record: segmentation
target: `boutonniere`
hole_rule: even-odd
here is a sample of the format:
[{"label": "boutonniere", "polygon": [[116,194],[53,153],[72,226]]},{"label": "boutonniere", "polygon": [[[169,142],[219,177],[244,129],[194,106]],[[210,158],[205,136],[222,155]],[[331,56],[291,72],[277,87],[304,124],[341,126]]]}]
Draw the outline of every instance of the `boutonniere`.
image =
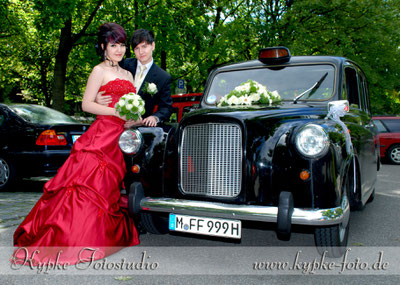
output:
[{"label": "boutonniere", "polygon": [[156,84],[147,82],[145,82],[142,90],[144,92],[142,93],[147,93],[151,95],[151,96],[155,95],[158,91]]}]

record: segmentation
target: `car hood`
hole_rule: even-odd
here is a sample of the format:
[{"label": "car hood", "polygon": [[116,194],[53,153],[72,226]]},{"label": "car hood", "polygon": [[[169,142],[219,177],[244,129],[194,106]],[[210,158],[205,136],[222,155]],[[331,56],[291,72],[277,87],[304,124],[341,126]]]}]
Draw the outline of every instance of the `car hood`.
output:
[{"label": "car hood", "polygon": [[327,109],[326,104],[322,105],[293,104],[284,103],[284,104],[272,106],[242,106],[228,107],[210,108],[198,109],[187,114],[183,120],[192,120],[197,117],[211,117],[209,116],[232,118],[242,121],[273,118],[296,117],[313,118],[315,119],[327,116]]}]

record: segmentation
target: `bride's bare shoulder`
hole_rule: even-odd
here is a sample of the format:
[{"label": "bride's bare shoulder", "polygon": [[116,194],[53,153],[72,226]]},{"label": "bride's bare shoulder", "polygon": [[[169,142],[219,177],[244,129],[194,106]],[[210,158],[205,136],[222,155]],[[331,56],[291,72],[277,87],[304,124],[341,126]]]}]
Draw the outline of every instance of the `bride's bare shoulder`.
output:
[{"label": "bride's bare shoulder", "polygon": [[97,72],[99,71],[104,72],[105,70],[104,64],[102,63],[98,64],[92,68],[94,69],[92,70],[96,70]]}]

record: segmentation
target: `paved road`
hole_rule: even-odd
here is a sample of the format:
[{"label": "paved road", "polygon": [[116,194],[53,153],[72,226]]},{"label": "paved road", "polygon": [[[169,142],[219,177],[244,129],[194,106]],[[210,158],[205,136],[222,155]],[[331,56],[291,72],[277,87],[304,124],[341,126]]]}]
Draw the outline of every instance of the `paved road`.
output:
[{"label": "paved road", "polygon": [[[313,236],[310,230],[295,227],[290,241],[281,241],[276,238],[273,225],[264,223],[264,228],[260,229],[260,224],[245,223],[241,242],[219,239],[214,239],[178,234],[172,234],[161,236],[146,234],[140,237],[141,243],[139,247],[125,249],[112,257],[115,262],[124,258],[137,261],[144,251],[153,256],[148,261],[158,262],[160,266],[159,270],[152,273],[134,272],[117,274],[98,270],[82,272],[68,275],[50,274],[25,275],[21,274],[0,275],[0,280],[12,284],[19,284],[27,282],[31,284],[73,284],[78,283],[89,284],[176,284],[180,283],[203,284],[207,283],[214,284],[322,284],[400,284],[400,268],[391,268],[391,275],[369,271],[350,271],[345,274],[326,272],[327,275],[293,272],[264,272],[247,273],[249,265],[259,261],[271,262],[276,261],[293,263],[296,253],[300,248],[312,256],[315,252]],[[362,211],[351,213],[349,244],[362,260],[370,262],[378,260],[380,251],[384,252],[383,260],[395,264],[390,258],[390,253],[400,253],[400,227],[398,211],[400,207],[400,187],[399,166],[384,164],[379,174],[375,200]],[[7,247],[11,245],[13,231],[41,194],[40,189],[43,184],[37,183],[30,189],[37,190],[32,192],[0,193],[0,246]],[[208,260],[203,268],[189,268],[187,264],[197,264],[197,260]],[[33,185],[27,182],[20,185],[20,189]],[[162,269],[172,267],[168,273]],[[188,268],[185,273],[178,269]],[[232,268],[238,271],[231,273]]]},{"label": "paved road", "polygon": [[0,192],[0,232],[12,227],[19,225],[25,217],[42,194],[43,181],[34,181],[24,180],[17,184],[15,187],[16,192]]}]

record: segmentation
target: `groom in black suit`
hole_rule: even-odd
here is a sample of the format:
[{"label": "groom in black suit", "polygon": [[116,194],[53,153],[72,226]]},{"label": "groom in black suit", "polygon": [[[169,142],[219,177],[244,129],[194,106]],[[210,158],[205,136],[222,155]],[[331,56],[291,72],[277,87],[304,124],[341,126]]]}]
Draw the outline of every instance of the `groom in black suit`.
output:
[{"label": "groom in black suit", "polygon": [[[145,111],[143,123],[148,126],[156,126],[158,122],[168,120],[172,113],[172,102],[170,85],[171,81],[171,77],[169,74],[154,63],[152,54],[155,48],[154,35],[152,32],[144,29],[139,29],[134,32],[131,40],[131,44],[135,54],[136,58],[129,58],[121,62],[121,66],[131,72],[135,80],[135,86],[138,94],[142,97],[145,102]],[[157,111],[153,113],[154,107],[158,105]],[[155,84],[156,89],[153,88]]]},{"label": "groom in black suit", "polygon": [[[120,66],[132,73],[137,94],[141,96],[145,102],[145,111],[142,123],[147,126],[154,127],[160,122],[167,121],[171,115],[173,110],[170,85],[171,81],[171,76],[165,71],[155,64],[153,60],[153,52],[155,48],[154,34],[150,31],[143,29],[138,29],[133,34],[131,40],[131,44],[135,54],[136,58],[128,58],[120,62]],[[101,91],[96,98],[96,102],[100,104],[107,105],[111,102],[111,96],[103,96]],[[155,105],[158,106],[157,111],[153,113]]]}]

